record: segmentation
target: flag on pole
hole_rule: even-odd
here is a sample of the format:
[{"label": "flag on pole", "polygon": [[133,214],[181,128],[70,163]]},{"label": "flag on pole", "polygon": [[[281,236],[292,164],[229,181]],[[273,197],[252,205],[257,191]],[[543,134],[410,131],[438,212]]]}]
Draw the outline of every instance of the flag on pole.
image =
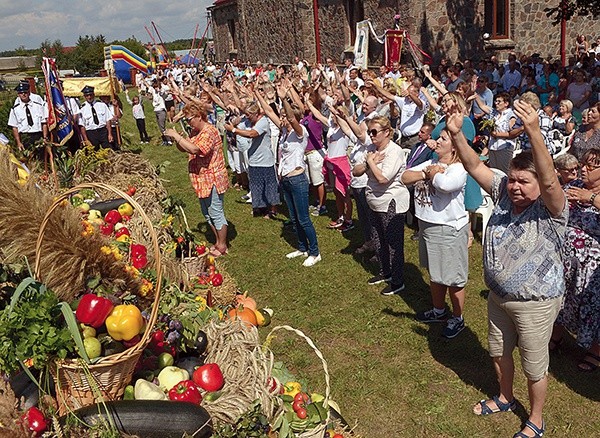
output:
[{"label": "flag on pole", "polygon": [[398,62],[400,61],[402,45],[404,36],[404,30],[395,30],[387,29],[385,35],[385,66],[391,67],[394,62]]},{"label": "flag on pole", "polygon": [[72,137],[74,131],[71,123],[71,119],[64,95],[63,94],[61,85],[58,78],[58,73],[54,59],[43,57],[42,68],[45,77],[46,95],[48,110],[47,126],[50,131],[55,130],[57,137],[57,143],[62,146]]}]

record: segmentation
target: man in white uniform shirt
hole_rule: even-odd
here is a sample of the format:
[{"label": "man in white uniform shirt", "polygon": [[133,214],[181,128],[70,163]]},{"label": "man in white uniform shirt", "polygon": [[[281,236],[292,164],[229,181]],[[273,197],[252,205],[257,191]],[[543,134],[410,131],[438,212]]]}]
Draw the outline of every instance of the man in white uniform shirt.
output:
[{"label": "man in white uniform shirt", "polygon": [[108,148],[113,139],[111,130],[106,127],[111,118],[110,111],[106,104],[100,101],[95,99],[94,87],[86,86],[81,90],[86,101],[83,105],[80,111],[79,122],[81,129],[81,134],[84,141],[89,141],[93,146],[97,147]]},{"label": "man in white uniform shirt", "polygon": [[[21,82],[14,90],[19,94],[9,114],[8,125],[12,128],[14,137],[18,148],[22,151],[26,149],[33,151],[35,143],[41,140],[48,138],[48,130],[46,124],[48,113],[45,103],[31,100],[31,96],[29,83],[25,82]],[[37,150],[37,158],[43,160],[43,149]]]}]

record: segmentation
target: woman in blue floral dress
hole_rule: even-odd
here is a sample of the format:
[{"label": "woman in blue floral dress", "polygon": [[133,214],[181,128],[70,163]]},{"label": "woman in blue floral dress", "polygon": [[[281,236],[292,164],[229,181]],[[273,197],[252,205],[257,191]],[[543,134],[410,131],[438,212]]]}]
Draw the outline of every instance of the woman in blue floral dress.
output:
[{"label": "woman in blue floral dress", "polygon": [[564,328],[577,336],[577,343],[586,350],[585,356],[578,366],[579,370],[585,372],[595,371],[600,365],[600,270],[597,269],[600,264],[600,197],[596,197],[600,190],[600,149],[590,149],[582,156],[581,178],[565,186],[570,205],[569,219],[565,244],[563,248],[563,259],[565,270],[565,284],[566,290],[563,307],[557,319],[555,329],[549,346],[552,351],[560,345]]}]

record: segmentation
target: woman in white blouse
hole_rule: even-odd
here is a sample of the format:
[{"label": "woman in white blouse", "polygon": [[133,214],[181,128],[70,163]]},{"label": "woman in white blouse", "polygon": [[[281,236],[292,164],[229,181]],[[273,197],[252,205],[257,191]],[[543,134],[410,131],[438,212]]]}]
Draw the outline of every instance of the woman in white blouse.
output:
[{"label": "woman in white blouse", "polygon": [[255,90],[255,94],[265,113],[269,118],[281,131],[280,140],[278,174],[281,190],[288,208],[290,217],[298,238],[298,249],[285,256],[289,259],[300,257],[306,257],[302,266],[309,267],[321,261],[316,232],[309,216],[309,182],[305,172],[306,164],[304,160],[304,155],[308,142],[308,131],[300,122],[304,115],[303,109],[294,104],[290,104],[287,99],[288,90],[280,87],[277,91],[283,103],[283,110],[279,118],[260,93]]},{"label": "woman in white blouse", "polygon": [[[465,296],[465,288],[468,277],[468,242],[469,220],[464,201],[464,191],[467,179],[467,173],[460,161],[448,132],[443,129],[434,149],[438,158],[427,161],[404,172],[401,179],[404,184],[415,184],[415,214],[419,221],[420,238],[419,251],[421,265],[427,268],[430,274],[430,288],[433,304],[433,309],[417,313],[417,319],[422,322],[430,323],[437,322],[447,322],[442,334],[445,338],[455,338],[464,328],[463,312]],[[452,316],[446,311],[445,297],[448,291],[452,305]]]}]

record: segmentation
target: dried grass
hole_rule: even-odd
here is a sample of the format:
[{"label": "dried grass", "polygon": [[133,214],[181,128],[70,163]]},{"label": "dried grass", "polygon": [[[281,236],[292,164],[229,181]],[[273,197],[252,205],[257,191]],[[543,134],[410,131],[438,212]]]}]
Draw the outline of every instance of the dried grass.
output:
[{"label": "dried grass", "polygon": [[[97,233],[85,238],[78,212],[68,204],[58,208],[52,215],[46,227],[40,253],[40,270],[41,278],[56,294],[61,300],[71,301],[84,290],[88,278],[98,275],[104,279],[110,279],[112,285],[124,290],[138,291],[139,283],[124,271],[124,262],[117,262],[112,255],[103,253],[101,249],[108,241]],[[36,242],[43,219],[53,202],[53,197],[31,183],[23,187],[19,186],[13,176],[13,168],[6,153],[0,153],[0,198],[2,202],[0,206],[0,247],[3,253],[1,258],[7,262],[20,262],[26,257],[33,266],[36,254]]]},{"label": "dried grass", "polygon": [[0,377],[0,438],[25,438],[30,436],[18,425],[20,414],[18,407],[19,403],[9,383]]}]

